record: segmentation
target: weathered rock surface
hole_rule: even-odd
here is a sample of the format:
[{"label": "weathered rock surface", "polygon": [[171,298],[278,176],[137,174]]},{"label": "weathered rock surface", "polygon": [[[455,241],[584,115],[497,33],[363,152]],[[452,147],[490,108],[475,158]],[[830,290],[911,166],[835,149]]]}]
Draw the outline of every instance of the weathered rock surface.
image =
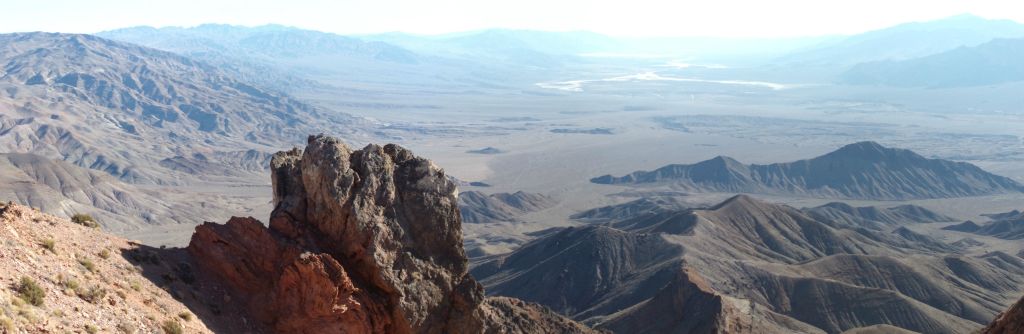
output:
[{"label": "weathered rock surface", "polygon": [[1006,311],[1002,313],[980,333],[985,334],[1005,334],[1024,333],[1024,298],[1023,298]]},{"label": "weathered rock surface", "polygon": [[241,297],[236,302],[247,308],[252,317],[274,332],[309,333],[586,333],[592,330],[535,305],[511,299],[486,299],[482,286],[470,276],[463,247],[456,186],[440,168],[400,147],[370,145],[361,150],[352,150],[337,139],[320,135],[310,137],[305,152],[297,149],[276,154],[271,161],[275,209],[271,215],[268,229],[253,218],[234,218],[224,225],[208,223],[198,227],[188,250],[199,266]]}]

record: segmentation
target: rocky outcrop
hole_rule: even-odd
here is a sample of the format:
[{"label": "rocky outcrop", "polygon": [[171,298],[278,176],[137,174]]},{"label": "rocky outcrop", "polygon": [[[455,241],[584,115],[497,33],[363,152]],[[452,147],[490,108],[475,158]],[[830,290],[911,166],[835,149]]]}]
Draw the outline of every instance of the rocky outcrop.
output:
[{"label": "rocky outcrop", "polygon": [[984,334],[1005,334],[1024,333],[1024,298],[1023,298],[1006,311],[1001,314],[980,333]]},{"label": "rocky outcrop", "polygon": [[587,328],[534,305],[508,299],[494,300],[484,298],[483,288],[470,276],[463,247],[456,186],[440,168],[396,145],[370,145],[361,150],[352,150],[337,139],[320,135],[310,137],[305,152],[297,149],[276,154],[271,161],[275,209],[271,215],[268,229],[253,218],[233,218],[224,225],[208,223],[197,228],[188,250],[199,266],[241,297],[235,302],[247,309],[252,317],[274,332],[305,333],[500,333],[589,332]]}]

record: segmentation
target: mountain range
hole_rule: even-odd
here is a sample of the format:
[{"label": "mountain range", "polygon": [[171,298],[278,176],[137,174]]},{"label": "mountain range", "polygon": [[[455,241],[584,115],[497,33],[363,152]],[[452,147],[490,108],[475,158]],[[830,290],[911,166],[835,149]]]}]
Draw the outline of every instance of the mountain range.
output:
[{"label": "mountain range", "polygon": [[7,93],[0,100],[11,112],[2,114],[0,144],[6,152],[26,152],[64,160],[78,166],[103,171],[127,182],[158,184],[178,182],[159,166],[164,159],[191,159],[200,154],[212,155],[285,146],[298,142],[308,133],[325,132],[353,133],[362,120],[340,113],[328,113],[278,93],[257,88],[234,79],[216,68],[175,54],[112,41],[88,35],[30,33],[2,35],[0,83]]},{"label": "mountain range", "polygon": [[1017,61],[1024,52],[1024,37],[1013,39],[997,39],[976,46],[962,47],[936,54],[913,59],[876,61],[858,64],[843,74],[842,82],[850,84],[866,84],[908,87],[921,87],[942,88],[989,85],[1012,82],[1024,81],[1024,65]]},{"label": "mountain range", "polygon": [[812,216],[804,211],[739,195],[712,207],[692,209],[670,209],[626,215],[588,226],[568,228],[532,242],[511,253],[482,259],[470,270],[492,293],[535,301],[594,327],[621,333],[650,333],[671,332],[838,333],[850,330],[871,331],[864,326],[883,324],[923,333],[968,333],[979,329],[1012,301],[1007,298],[1024,288],[1024,259],[998,251],[981,256],[967,256],[941,241],[911,231],[905,227],[925,222],[899,218],[895,228],[869,228]]},{"label": "mountain range", "polygon": [[873,142],[860,142],[845,146],[835,151],[812,159],[765,165],[745,165],[731,158],[721,156],[691,165],[670,165],[651,171],[639,171],[620,177],[607,175],[591,179],[592,183],[641,185],[646,184],[665,184],[688,191],[717,192],[775,193],[831,198],[894,200],[972,196],[1024,191],[1024,186],[1011,179],[989,173],[968,163],[926,158],[908,150],[888,148]]},{"label": "mountain range", "polygon": [[[172,190],[158,188],[198,185],[210,187],[260,184],[269,164],[270,152],[299,143],[310,133],[333,133],[357,141],[371,136],[372,121],[316,107],[279,92],[255,86],[216,66],[172,53],[87,35],[43,33],[0,34],[0,116],[0,151],[6,152],[0,165],[0,177],[13,183],[3,191],[11,198],[56,214],[91,213],[110,230],[131,230],[147,224],[196,223],[212,217],[228,217],[227,211],[253,211],[254,201],[237,196],[222,196],[185,187]],[[208,203],[203,208],[185,209],[197,197]]]},{"label": "mountain range", "polygon": [[831,66],[844,67],[872,61],[898,61],[933,55],[959,48],[977,46],[998,38],[1024,38],[1024,24],[1009,20],[991,20],[967,14],[942,19],[923,22],[908,23],[824,42],[819,45],[781,57],[777,62],[813,66]]},{"label": "mountain range", "polygon": [[1017,240],[1024,239],[1024,214],[1015,211],[1006,214],[994,215],[995,218],[991,221],[980,225],[972,221],[968,221],[958,224],[947,226],[943,228],[947,230],[971,233],[979,235],[991,236],[1002,239],[1013,240]]}]

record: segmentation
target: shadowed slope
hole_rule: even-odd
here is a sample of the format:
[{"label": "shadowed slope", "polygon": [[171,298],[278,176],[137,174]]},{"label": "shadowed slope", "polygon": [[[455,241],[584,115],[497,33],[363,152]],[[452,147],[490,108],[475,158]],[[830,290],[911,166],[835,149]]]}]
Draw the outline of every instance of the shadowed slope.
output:
[{"label": "shadowed slope", "polygon": [[[542,303],[586,323],[622,333],[721,332],[721,320],[754,325],[733,327],[739,333],[841,332],[881,323],[924,333],[970,333],[1004,307],[1006,292],[1024,287],[1024,261],[1007,254],[993,253],[980,257],[958,255],[958,248],[905,228],[876,230],[815,218],[804,211],[739,195],[707,209],[659,210],[596,220],[595,225],[565,230],[537,240],[512,253],[485,259],[473,271],[492,292]],[[674,249],[670,256],[653,258],[622,256],[620,249],[634,250],[643,245],[664,244]],[[672,278],[684,266],[691,274],[706,278],[705,289],[692,289],[693,285]],[[894,213],[913,213],[908,216],[862,214],[858,217],[911,219],[931,216],[915,209],[897,208]],[[636,240],[654,238],[654,242],[636,244]],[[877,214],[886,211],[879,209],[865,210]]]}]

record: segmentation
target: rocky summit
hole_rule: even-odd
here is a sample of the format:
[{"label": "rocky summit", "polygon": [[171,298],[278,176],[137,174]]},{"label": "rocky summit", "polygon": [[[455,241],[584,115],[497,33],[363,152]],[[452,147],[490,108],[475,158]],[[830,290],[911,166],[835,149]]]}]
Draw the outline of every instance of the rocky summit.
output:
[{"label": "rocky summit", "polygon": [[298,333],[588,333],[592,330],[537,305],[508,298],[486,298],[482,286],[470,275],[463,247],[456,185],[436,165],[396,145],[370,145],[361,150],[353,150],[334,137],[311,136],[305,150],[280,151],[272,159],[274,206],[268,228],[253,218],[233,218],[225,224],[207,223],[197,227],[187,251],[210,280],[230,290],[234,302],[269,332]]}]

